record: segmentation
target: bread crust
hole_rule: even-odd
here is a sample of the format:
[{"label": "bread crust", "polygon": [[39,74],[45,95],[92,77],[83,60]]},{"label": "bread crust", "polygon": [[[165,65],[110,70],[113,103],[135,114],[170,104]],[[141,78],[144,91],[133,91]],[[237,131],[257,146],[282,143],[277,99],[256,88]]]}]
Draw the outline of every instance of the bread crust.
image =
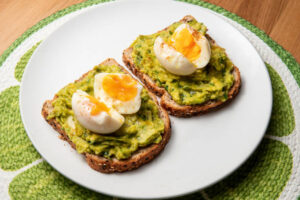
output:
[{"label": "bread crust", "polygon": [[[104,173],[124,172],[138,168],[154,159],[164,148],[168,142],[171,135],[171,126],[169,117],[167,113],[158,103],[155,95],[148,91],[150,96],[159,108],[160,116],[164,122],[164,131],[161,142],[157,144],[152,144],[149,146],[142,148],[135,152],[133,154],[130,158],[122,160],[117,160],[116,158],[110,159],[92,154],[88,153],[83,153],[87,162],[91,168],[97,171]],[[58,97],[54,96],[53,100],[48,100],[44,102],[42,109],[42,115],[47,122],[58,132],[60,133],[62,139],[66,140],[70,144],[72,148],[76,149],[76,145],[72,142],[60,125],[55,119],[47,119],[48,115],[50,114],[53,109],[52,105],[52,101]],[[125,73],[129,73],[113,59],[109,58],[100,64],[107,65],[116,65],[120,67]],[[87,72],[79,79],[75,82],[79,81],[89,73]]]},{"label": "bread crust", "polygon": [[[165,89],[158,86],[156,84],[150,77],[139,70],[135,65],[131,55],[134,48],[130,47],[123,51],[123,61],[133,74],[137,76],[144,84],[150,91],[154,93],[161,98],[160,102],[161,106],[167,110],[169,114],[179,117],[191,117],[197,115],[204,114],[211,111],[221,108],[231,102],[234,98],[239,92],[241,85],[241,79],[239,70],[235,65],[232,72],[234,76],[234,82],[228,93],[228,98],[225,102],[212,100],[206,102],[201,104],[195,105],[181,105],[175,102],[170,95]],[[190,21],[196,19],[190,15],[185,16],[180,22],[186,23]],[[206,35],[207,39],[212,43],[216,44],[214,40],[207,34]],[[165,30],[169,27],[162,29]]]}]

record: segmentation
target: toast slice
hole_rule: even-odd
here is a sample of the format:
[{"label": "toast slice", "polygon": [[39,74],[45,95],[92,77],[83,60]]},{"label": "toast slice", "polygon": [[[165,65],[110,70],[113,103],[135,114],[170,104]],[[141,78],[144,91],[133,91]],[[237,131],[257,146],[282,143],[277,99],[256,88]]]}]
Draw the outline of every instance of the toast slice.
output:
[{"label": "toast slice", "polygon": [[[135,169],[149,162],[155,158],[164,148],[168,142],[171,134],[171,128],[170,121],[169,117],[167,113],[158,103],[155,95],[148,91],[149,95],[158,107],[159,109],[160,118],[164,121],[164,131],[162,135],[162,140],[156,144],[154,143],[148,146],[139,149],[135,152],[127,159],[121,160],[115,159],[117,158],[108,159],[104,157],[93,154],[87,153],[83,153],[87,162],[91,168],[97,171],[104,173],[123,172]],[[52,100],[48,100],[43,104],[42,111],[42,115],[45,119],[56,131],[60,133],[62,139],[67,141],[72,147],[72,148],[76,149],[76,145],[71,141],[67,134],[62,128],[60,124],[55,118],[47,119],[49,114],[52,112],[53,108],[52,103],[56,96]],[[111,66],[114,65],[120,67],[122,71],[128,74],[126,70],[113,59],[108,59],[103,62],[99,65]],[[79,79],[75,82],[82,80],[88,73],[86,73]]]},{"label": "toast slice", "polygon": [[[160,104],[172,115],[179,117],[190,117],[196,115],[203,114],[220,108],[231,102],[234,98],[239,92],[241,85],[241,79],[239,70],[235,65],[233,68],[232,73],[234,77],[234,81],[228,93],[228,97],[226,101],[209,100],[201,104],[193,105],[181,105],[175,102],[165,88],[160,87],[146,74],[140,71],[138,67],[134,63],[132,56],[133,48],[129,47],[123,51],[123,61],[127,67],[131,70],[131,72],[139,78],[144,84],[147,88],[161,98]],[[189,15],[188,15],[179,21],[183,23],[186,23],[190,21],[195,20],[195,18]],[[210,43],[217,44],[207,33],[206,36]],[[168,27],[164,29],[165,31]]]}]

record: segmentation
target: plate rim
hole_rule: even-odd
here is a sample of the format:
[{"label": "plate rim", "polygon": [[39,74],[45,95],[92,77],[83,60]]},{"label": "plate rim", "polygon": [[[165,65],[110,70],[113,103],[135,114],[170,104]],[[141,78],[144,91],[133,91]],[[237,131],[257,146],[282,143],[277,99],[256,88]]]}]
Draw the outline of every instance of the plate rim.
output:
[{"label": "plate rim", "polygon": [[[266,66],[261,56],[255,47],[245,35],[238,29],[224,19],[217,13],[207,8],[198,5],[190,4],[190,3],[171,0],[163,0],[168,1],[173,3],[186,4],[196,7],[210,13],[214,15],[218,18],[224,23],[228,24],[233,29],[237,31],[241,37],[249,43],[253,48],[256,54],[259,56],[260,60],[264,67],[265,73],[267,74],[269,91],[270,93],[270,99],[267,122],[265,126],[264,130],[256,144],[248,156],[243,159],[243,161],[229,171],[218,179],[203,187],[178,194],[173,195],[159,196],[151,197],[129,196],[124,196],[116,194],[112,192],[107,192],[98,190],[74,179],[70,176],[66,175],[63,170],[59,170],[56,166],[47,160],[43,153],[41,153],[28,130],[26,123],[24,123],[25,119],[22,107],[24,106],[23,103],[22,96],[25,95],[23,85],[24,81],[23,80],[27,73],[28,66],[25,69],[20,83],[19,98],[19,104],[21,119],[27,134],[29,138],[35,149],[47,163],[62,175],[68,179],[83,187],[101,194],[107,195],[115,197],[137,199],[149,199],[172,198],[188,195],[197,191],[205,189],[223,180],[230,175],[245,163],[254,152],[257,148],[263,139],[269,124],[271,117],[272,110],[273,104],[273,94],[271,80]],[[44,46],[46,40],[65,25],[69,23],[75,19],[80,17],[84,13],[96,9],[99,7],[104,7],[109,4],[116,4],[129,2],[134,0],[115,0],[117,1],[104,2],[97,4],[92,7],[86,7],[86,10],[79,14],[68,20],[49,34],[37,48],[32,55],[27,64],[29,66],[32,59],[38,51],[41,46]],[[149,0],[141,0],[145,2]]]}]

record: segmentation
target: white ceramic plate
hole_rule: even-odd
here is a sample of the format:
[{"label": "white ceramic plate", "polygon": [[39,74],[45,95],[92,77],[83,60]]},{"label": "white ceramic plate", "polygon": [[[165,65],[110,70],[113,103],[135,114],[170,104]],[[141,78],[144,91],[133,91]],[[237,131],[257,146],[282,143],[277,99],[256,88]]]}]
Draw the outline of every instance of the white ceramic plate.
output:
[{"label": "white ceramic plate", "polygon": [[[75,182],[93,190],[110,195],[131,198],[156,198],[176,196],[189,193],[208,186],[223,178],[234,170],[246,160],[258,145],[264,134],[270,117],[272,102],[272,94],[270,80],[265,65],[251,43],[236,29],[208,10],[197,6],[179,2],[130,0],[101,4],[87,11],[67,22],[42,42],[38,49],[34,54],[24,73],[20,94],[20,104],[22,117],[27,133],[35,147],[44,158],[58,171]],[[172,125],[172,136],[165,150],[152,162],[135,171],[119,174],[103,174],[92,170],[81,156],[62,140],[58,139],[58,135],[45,121],[40,114],[43,102],[48,99],[52,99],[54,94],[65,85],[75,80],[106,58],[112,57],[122,64],[122,51],[129,46],[139,34],[151,34],[179,20],[187,14],[193,15],[197,20],[206,24],[209,29],[208,33],[225,49],[235,65],[239,67],[242,79],[242,87],[240,93],[232,103],[223,109],[202,116],[185,119],[171,117]]]}]

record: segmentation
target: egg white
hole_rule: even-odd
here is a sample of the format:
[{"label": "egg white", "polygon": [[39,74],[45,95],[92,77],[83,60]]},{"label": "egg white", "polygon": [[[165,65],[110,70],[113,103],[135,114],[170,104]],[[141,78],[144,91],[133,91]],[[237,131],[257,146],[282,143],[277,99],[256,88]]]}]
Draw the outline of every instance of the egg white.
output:
[{"label": "egg white", "polygon": [[137,89],[138,91],[136,96],[132,99],[128,101],[123,101],[116,99],[113,98],[107,94],[103,88],[102,83],[103,83],[103,79],[106,75],[113,74],[120,76],[124,76],[126,74],[116,73],[100,73],[96,75],[95,74],[94,89],[94,94],[97,99],[99,99],[104,102],[108,105],[112,107],[121,114],[131,114],[135,113],[140,109],[141,103],[141,99],[140,94],[143,88],[143,86],[137,82]]},{"label": "egg white", "polygon": [[87,99],[88,94],[80,90],[78,90],[73,94],[72,99],[72,108],[74,112],[74,114],[79,123],[84,127],[89,130],[96,133],[104,134],[108,134],[114,132],[120,128],[124,122],[125,121],[124,117],[117,112],[117,111],[110,107],[109,112],[107,112],[103,111],[96,115],[91,115],[91,105],[90,107],[91,102],[90,101],[88,97]]},{"label": "egg white", "polygon": [[161,37],[157,37],[154,44],[154,52],[158,60],[163,67],[170,72],[177,75],[183,75],[181,76],[192,74],[197,69],[184,55],[177,51],[172,47],[165,43]]},{"label": "egg white", "polygon": [[[211,50],[210,45],[207,39],[203,34],[198,38],[193,37],[197,45],[200,46],[201,50],[200,54],[198,58],[192,62],[187,59],[183,54],[177,51],[171,46],[164,42],[162,38],[158,36],[155,41],[153,49],[156,56],[158,60],[165,69],[174,74],[183,76],[193,74],[197,69],[205,67],[209,62],[211,54]],[[186,24],[183,24],[175,29],[174,34],[176,34],[182,30],[186,28],[192,35],[197,34],[201,34]]]}]

